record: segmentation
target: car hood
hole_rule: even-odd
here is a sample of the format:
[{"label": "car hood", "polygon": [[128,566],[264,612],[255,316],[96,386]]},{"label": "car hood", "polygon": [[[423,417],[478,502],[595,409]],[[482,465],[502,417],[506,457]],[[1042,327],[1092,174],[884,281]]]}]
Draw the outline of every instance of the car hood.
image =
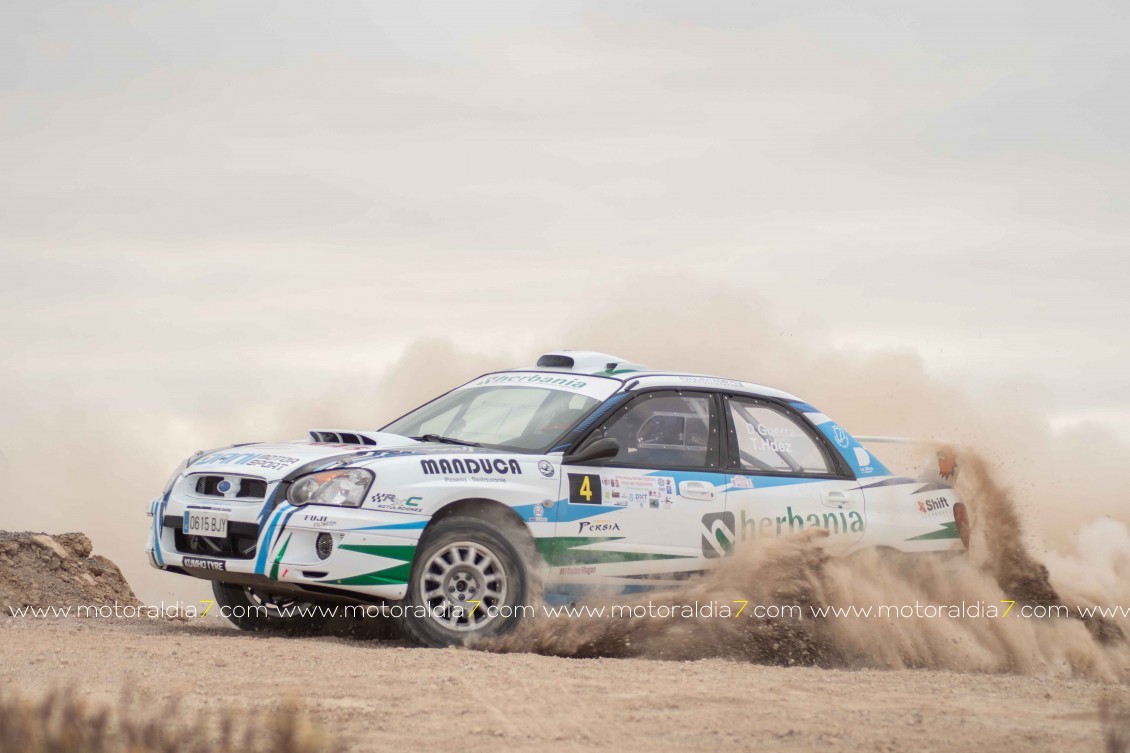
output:
[{"label": "car hood", "polygon": [[302,441],[248,444],[209,451],[191,461],[185,470],[185,474],[208,472],[260,477],[272,481],[313,471],[329,465],[342,464],[366,457],[372,458],[400,453],[391,445],[399,445],[403,451],[410,452],[420,445],[409,438],[395,437],[396,441],[390,441],[382,447]]},{"label": "car hood", "polygon": [[426,455],[467,456],[480,455],[522,457],[517,454],[495,449],[436,443],[425,443],[394,435],[384,434],[387,439],[381,446],[337,444],[303,441],[248,444],[206,452],[189,464],[184,473],[204,473],[208,472],[261,477],[270,482],[311,472],[330,466],[361,465],[397,457]]}]

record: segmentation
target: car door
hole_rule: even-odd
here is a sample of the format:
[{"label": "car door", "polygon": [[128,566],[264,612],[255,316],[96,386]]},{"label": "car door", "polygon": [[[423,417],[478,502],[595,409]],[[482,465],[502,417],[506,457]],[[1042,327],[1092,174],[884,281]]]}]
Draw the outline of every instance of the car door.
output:
[{"label": "car door", "polygon": [[619,453],[611,459],[584,464],[565,464],[562,469],[562,508],[558,511],[551,574],[561,581],[654,585],[704,568],[701,523],[704,517],[724,512],[727,475],[722,472],[720,402],[714,394],[694,391],[659,390],[641,393],[616,410],[582,442],[582,447],[602,437],[614,437],[620,445]]},{"label": "car door", "polygon": [[723,417],[727,435],[726,470],[730,473],[725,520],[714,529],[721,549],[726,549],[726,542],[755,542],[816,529],[826,530],[830,537],[825,543],[831,551],[840,553],[848,550],[862,538],[866,527],[865,499],[858,482],[827,442],[805,418],[789,407],[775,401],[740,395],[725,395]]}]

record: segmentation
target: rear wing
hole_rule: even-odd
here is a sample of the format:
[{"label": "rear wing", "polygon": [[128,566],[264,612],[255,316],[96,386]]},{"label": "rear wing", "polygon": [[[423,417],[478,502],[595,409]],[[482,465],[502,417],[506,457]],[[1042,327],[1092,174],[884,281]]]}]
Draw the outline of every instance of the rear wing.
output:
[{"label": "rear wing", "polygon": [[885,436],[855,436],[861,444],[890,444],[928,448],[933,454],[933,463],[923,458],[923,469],[917,478],[921,481],[952,485],[956,482],[960,468],[954,444],[941,440]]}]

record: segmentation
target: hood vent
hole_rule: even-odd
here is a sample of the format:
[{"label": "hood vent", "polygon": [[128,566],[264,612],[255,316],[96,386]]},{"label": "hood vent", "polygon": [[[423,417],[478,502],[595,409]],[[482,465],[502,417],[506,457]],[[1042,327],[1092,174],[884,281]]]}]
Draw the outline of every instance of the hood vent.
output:
[{"label": "hood vent", "polygon": [[377,444],[376,440],[362,432],[352,431],[324,430],[311,430],[310,434],[312,442],[323,443],[374,446]]}]

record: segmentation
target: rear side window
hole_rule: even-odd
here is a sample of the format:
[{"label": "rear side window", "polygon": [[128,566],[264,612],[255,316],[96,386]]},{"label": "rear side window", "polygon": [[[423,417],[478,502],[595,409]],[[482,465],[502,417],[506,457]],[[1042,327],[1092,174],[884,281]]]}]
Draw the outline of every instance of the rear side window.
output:
[{"label": "rear side window", "polygon": [[768,403],[746,398],[728,397],[726,402],[732,423],[732,439],[737,451],[739,468],[759,472],[809,474],[827,474],[833,471],[821,444],[803,427],[799,419]]}]

